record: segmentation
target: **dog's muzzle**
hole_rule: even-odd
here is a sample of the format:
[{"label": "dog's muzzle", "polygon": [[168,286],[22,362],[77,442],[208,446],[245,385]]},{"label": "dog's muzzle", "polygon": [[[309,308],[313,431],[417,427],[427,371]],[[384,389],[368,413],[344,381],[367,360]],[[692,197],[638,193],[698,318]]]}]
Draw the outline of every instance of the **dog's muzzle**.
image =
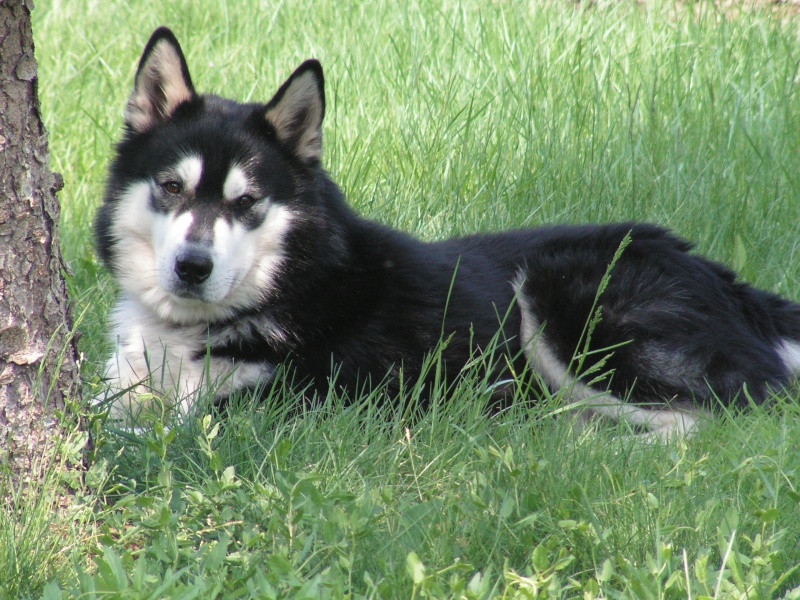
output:
[{"label": "dog's muzzle", "polygon": [[193,285],[200,285],[208,279],[213,270],[214,264],[208,249],[202,246],[193,245],[187,247],[180,251],[176,257],[174,267],[174,271],[177,276],[183,283]]}]

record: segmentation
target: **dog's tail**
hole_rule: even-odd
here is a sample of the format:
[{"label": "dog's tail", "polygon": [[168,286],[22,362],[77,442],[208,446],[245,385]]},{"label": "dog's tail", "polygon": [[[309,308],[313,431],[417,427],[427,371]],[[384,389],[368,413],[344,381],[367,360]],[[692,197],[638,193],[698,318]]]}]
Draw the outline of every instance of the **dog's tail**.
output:
[{"label": "dog's tail", "polygon": [[763,303],[771,317],[770,321],[775,330],[777,339],[776,350],[786,369],[791,377],[800,377],[800,304],[772,294],[760,293],[766,296]]}]

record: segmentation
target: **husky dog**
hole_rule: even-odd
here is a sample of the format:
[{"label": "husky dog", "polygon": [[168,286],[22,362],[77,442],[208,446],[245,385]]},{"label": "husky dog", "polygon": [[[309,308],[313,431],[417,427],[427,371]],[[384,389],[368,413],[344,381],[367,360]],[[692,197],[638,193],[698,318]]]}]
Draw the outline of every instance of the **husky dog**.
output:
[{"label": "husky dog", "polygon": [[690,253],[691,245],[657,226],[632,223],[592,226],[558,226],[426,243],[355,215],[321,165],[325,99],[322,68],[315,59],[302,63],[269,102],[244,104],[195,91],[181,47],[170,29],[155,30],[143,52],[125,115],[125,132],[110,170],[105,199],[96,222],[98,252],[122,289],[112,320],[116,352],[105,368],[117,414],[137,408],[146,391],[166,395],[188,411],[199,389],[211,386],[220,398],[270,383],[280,365],[287,365],[309,398],[334,386],[353,395],[380,383],[391,399],[410,381],[432,386],[434,377],[425,371],[426,358],[438,350],[438,376],[453,380],[482,353],[492,351],[501,357],[483,367],[500,382],[527,372],[552,389],[568,388],[571,400],[592,412],[664,435],[690,431],[712,406],[758,404],[800,372],[800,305],[739,282],[730,269]]}]

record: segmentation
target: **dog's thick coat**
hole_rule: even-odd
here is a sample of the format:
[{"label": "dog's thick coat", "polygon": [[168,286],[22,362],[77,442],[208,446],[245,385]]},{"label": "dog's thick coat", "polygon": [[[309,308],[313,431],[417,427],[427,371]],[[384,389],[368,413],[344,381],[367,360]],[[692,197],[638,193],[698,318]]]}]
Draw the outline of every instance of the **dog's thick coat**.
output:
[{"label": "dog's thick coat", "polygon": [[[693,428],[700,407],[762,400],[800,370],[800,305],[738,282],[729,269],[689,253],[690,245],[657,226],[633,223],[577,227],[552,227],[425,243],[355,215],[321,165],[324,92],[322,67],[314,59],[301,64],[267,104],[244,104],[195,92],[181,47],[167,28],[155,31],[143,53],[126,113],[126,130],[110,170],[105,200],[96,222],[98,250],[122,289],[112,320],[117,349],[106,370],[113,389],[131,391],[116,406],[121,410],[146,384],[188,406],[204,383],[215,385],[220,396],[269,382],[279,365],[290,363],[295,380],[322,394],[332,383],[353,393],[385,381],[389,395],[423,375],[424,359],[441,344],[442,370],[452,381],[474,357],[493,348],[497,359],[484,364],[498,380],[531,368],[553,389],[569,385],[572,395],[598,413],[664,432]],[[589,385],[580,374],[602,359],[608,378]],[[599,314],[593,329],[586,325]]]}]

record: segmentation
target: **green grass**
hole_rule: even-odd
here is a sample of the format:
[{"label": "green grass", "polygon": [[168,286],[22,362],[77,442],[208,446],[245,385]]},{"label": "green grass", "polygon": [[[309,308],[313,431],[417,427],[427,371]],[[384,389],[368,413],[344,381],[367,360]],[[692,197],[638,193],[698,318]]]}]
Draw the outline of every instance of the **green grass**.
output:
[{"label": "green grass", "polygon": [[[728,263],[756,285],[798,298],[800,194],[800,50],[795,26],[761,10],[734,19],[701,2],[687,14],[670,3],[577,5],[569,2],[268,3],[52,0],[37,3],[34,19],[42,108],[50,134],[52,167],[64,175],[62,245],[72,272],[70,287],[81,322],[84,370],[90,383],[108,349],[103,332],[115,289],[94,255],[91,219],[102,197],[105,172],[140,52],[152,29],[167,23],[183,42],[196,87],[241,99],[266,101],[295,66],[310,55],[322,59],[327,79],[325,163],[360,212],[430,240],[460,233],[563,222],[654,220],[697,242],[701,252]],[[318,410],[297,415],[289,392],[276,388],[264,407],[244,402],[226,415],[202,416],[166,433],[160,418],[140,437],[90,424],[97,447],[85,477],[64,482],[77,498],[70,510],[55,510],[64,489],[54,478],[37,489],[9,490],[16,502],[0,510],[0,598],[423,598],[761,598],[800,597],[800,476],[797,471],[800,412],[789,391],[768,408],[721,418],[687,441],[651,445],[609,426],[575,430],[570,418],[552,418],[558,397],[487,419],[484,413],[486,385],[469,381],[423,416],[377,409],[377,396],[349,407],[334,398]]]}]

